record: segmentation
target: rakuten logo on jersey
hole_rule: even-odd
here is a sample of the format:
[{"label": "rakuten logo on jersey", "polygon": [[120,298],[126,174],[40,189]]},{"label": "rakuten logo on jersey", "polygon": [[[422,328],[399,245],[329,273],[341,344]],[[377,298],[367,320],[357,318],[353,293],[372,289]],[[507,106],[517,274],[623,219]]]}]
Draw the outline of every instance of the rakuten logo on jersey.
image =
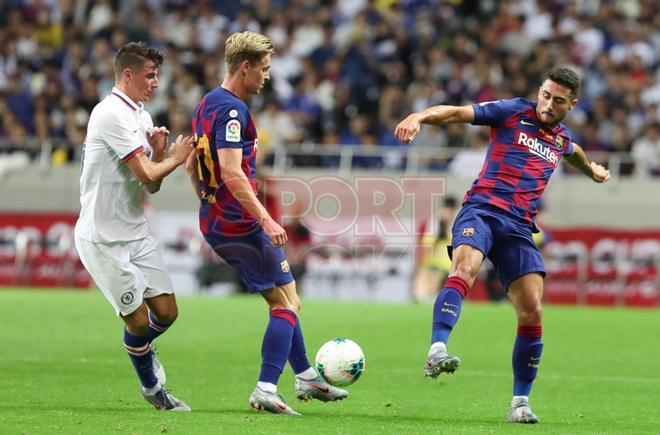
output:
[{"label": "rakuten logo on jersey", "polygon": [[553,152],[549,146],[545,145],[541,142],[535,137],[528,136],[525,132],[519,131],[517,132],[518,136],[516,142],[518,145],[522,145],[527,147],[531,153],[532,153],[556,166],[559,160],[558,156]]}]

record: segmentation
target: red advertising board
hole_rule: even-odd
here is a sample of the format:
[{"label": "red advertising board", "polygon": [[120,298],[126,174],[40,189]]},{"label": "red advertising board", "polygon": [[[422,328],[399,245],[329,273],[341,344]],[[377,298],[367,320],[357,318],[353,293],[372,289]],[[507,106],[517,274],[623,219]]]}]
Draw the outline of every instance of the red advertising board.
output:
[{"label": "red advertising board", "polygon": [[[660,230],[619,230],[599,228],[552,228],[548,230],[549,240],[542,249],[548,274],[545,284],[545,301],[552,303],[639,306],[651,307],[660,305]],[[78,215],[51,213],[0,213],[0,285],[11,286],[73,287],[86,288],[91,285],[91,280],[78,258],[73,241],[73,229]],[[473,299],[483,299],[483,285],[477,284],[473,290]],[[378,234],[391,242],[392,235]],[[412,242],[406,238],[406,245]],[[347,238],[354,241],[354,237]]]},{"label": "red advertising board", "polygon": [[619,230],[596,228],[564,228],[550,230],[550,241],[544,246],[543,251],[548,275],[545,286],[545,298],[548,302],[567,303],[582,303],[599,305],[660,306],[660,230]]},{"label": "red advertising board", "polygon": [[91,280],[78,258],[73,241],[73,231],[77,215],[73,214],[41,213],[0,213],[0,285],[13,286],[56,287],[71,287],[86,288],[90,286]]}]

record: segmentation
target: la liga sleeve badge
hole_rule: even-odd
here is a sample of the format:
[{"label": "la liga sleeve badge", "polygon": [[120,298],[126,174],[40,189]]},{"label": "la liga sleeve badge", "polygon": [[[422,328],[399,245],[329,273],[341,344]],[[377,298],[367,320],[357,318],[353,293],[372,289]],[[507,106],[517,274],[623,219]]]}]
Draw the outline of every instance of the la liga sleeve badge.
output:
[{"label": "la liga sleeve badge", "polygon": [[236,119],[231,119],[226,125],[226,129],[225,140],[228,142],[240,142],[241,132],[241,126],[240,122]]}]

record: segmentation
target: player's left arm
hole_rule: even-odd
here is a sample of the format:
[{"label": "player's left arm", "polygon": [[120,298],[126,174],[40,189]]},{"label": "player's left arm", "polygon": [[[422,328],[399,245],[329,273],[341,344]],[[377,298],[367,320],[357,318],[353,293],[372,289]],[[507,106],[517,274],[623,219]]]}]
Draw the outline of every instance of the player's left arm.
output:
[{"label": "player's left arm", "polygon": [[566,159],[570,164],[578,169],[597,183],[602,183],[606,181],[610,178],[609,170],[606,169],[601,165],[588,159],[584,150],[577,144],[573,142],[573,153],[567,156]]},{"label": "player's left arm", "polygon": [[[150,128],[147,132],[147,140],[152,148],[152,153],[151,160],[155,162],[160,162],[164,159],[166,151],[168,137],[170,133],[165,126]],[[162,177],[160,180],[144,184],[145,189],[151,194],[157,193],[160,189],[162,182]]]},{"label": "player's left arm", "polygon": [[198,172],[198,162],[197,151],[195,148],[190,154],[188,158],[185,163],[185,169],[188,175],[189,180],[199,200],[201,200],[202,196],[199,177]]}]

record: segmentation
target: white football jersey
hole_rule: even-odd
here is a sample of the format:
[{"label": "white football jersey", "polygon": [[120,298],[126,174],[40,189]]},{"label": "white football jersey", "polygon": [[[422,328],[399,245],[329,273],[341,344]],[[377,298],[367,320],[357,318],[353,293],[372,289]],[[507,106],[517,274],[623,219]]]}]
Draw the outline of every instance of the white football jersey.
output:
[{"label": "white football jersey", "polygon": [[151,116],[145,111],[142,103],[136,104],[119,89],[113,88],[111,94],[97,104],[90,115],[85,142],[83,148],[80,188],[81,212],[75,228],[76,237],[99,243],[139,240],[148,236],[148,228],[142,204],[143,188],[125,163],[143,150],[150,157],[152,150],[146,139],[146,131],[153,126]]}]

